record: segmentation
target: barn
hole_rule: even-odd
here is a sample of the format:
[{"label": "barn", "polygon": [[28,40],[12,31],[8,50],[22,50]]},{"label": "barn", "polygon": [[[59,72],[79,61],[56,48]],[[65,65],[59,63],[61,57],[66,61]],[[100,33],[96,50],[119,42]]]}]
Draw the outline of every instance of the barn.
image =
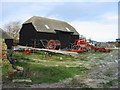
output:
[{"label": "barn", "polygon": [[61,43],[61,48],[64,48],[68,46],[69,44],[75,42],[73,41],[79,38],[79,34],[71,25],[66,22],[52,19],[45,18],[43,17],[34,16],[32,17],[25,22],[24,22],[20,31],[19,34],[20,38],[19,36],[19,41],[20,45],[29,46],[33,46],[34,44],[35,39],[37,43],[36,45],[38,45],[35,47],[39,47],[42,48],[43,46],[41,42],[40,41],[41,39],[52,40],[59,40]]},{"label": "barn", "polygon": [[8,33],[6,32],[0,28],[0,35],[1,33],[0,38],[3,39],[7,46],[7,49],[11,49],[13,45],[13,39],[10,35],[6,34]]}]

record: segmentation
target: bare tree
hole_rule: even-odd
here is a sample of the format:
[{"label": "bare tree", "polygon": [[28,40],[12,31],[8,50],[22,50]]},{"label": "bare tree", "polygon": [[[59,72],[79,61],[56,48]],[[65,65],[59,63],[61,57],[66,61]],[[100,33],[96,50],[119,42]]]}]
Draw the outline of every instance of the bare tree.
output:
[{"label": "bare tree", "polygon": [[21,22],[19,21],[12,21],[14,22],[10,22],[4,26],[5,31],[11,36],[14,38],[12,39],[18,40],[19,38],[19,33],[21,26]]}]

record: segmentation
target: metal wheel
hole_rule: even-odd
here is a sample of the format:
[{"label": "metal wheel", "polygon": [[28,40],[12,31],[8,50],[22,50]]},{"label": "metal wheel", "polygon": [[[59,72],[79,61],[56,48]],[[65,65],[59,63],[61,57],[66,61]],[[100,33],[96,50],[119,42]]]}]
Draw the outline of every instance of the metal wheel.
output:
[{"label": "metal wheel", "polygon": [[49,41],[48,42],[47,47],[48,49],[52,49],[55,50],[56,48],[56,50],[60,49],[60,45],[61,47],[60,41],[56,40],[51,40]]}]

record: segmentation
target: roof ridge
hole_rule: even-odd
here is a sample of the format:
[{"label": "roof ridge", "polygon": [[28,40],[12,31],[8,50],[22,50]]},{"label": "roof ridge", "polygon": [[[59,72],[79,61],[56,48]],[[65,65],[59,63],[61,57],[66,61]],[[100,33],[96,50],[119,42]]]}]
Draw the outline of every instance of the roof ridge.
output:
[{"label": "roof ridge", "polygon": [[31,18],[24,22],[25,23],[29,22],[30,19],[32,22],[33,18],[37,19],[35,18],[40,19],[45,19],[55,21],[66,23],[68,23],[66,21],[58,20],[50,18],[38,16],[32,16]]}]

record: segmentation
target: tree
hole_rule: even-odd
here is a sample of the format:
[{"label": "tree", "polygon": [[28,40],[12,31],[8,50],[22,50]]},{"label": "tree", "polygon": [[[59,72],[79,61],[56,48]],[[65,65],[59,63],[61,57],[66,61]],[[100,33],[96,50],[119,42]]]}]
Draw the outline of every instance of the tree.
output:
[{"label": "tree", "polygon": [[12,21],[14,22],[10,22],[4,26],[4,30],[11,36],[14,38],[12,39],[18,40],[19,38],[19,33],[21,26],[21,22],[19,21]]}]

